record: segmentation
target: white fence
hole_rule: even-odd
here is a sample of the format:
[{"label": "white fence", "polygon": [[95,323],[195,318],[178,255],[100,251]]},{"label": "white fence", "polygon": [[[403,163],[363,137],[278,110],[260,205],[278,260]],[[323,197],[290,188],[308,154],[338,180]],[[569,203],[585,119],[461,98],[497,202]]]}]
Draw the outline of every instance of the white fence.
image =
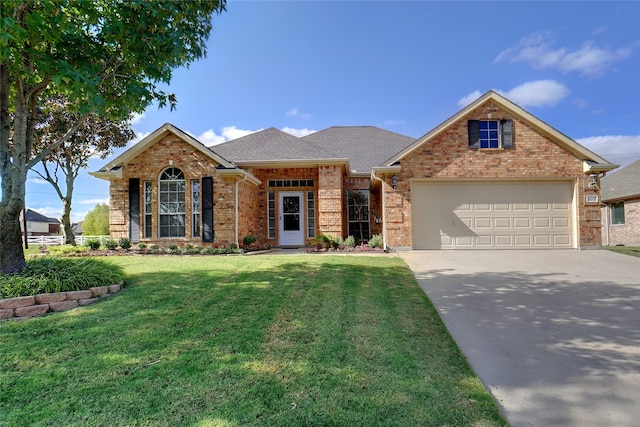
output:
[{"label": "white fence", "polygon": [[[27,240],[30,246],[48,246],[63,245],[65,242],[65,236],[29,236]],[[106,235],[98,236],[87,236],[82,235],[74,237],[77,245],[83,245],[88,240],[92,239],[96,239],[100,241],[101,245],[111,237]],[[23,238],[23,244],[24,242],[24,236]]]}]

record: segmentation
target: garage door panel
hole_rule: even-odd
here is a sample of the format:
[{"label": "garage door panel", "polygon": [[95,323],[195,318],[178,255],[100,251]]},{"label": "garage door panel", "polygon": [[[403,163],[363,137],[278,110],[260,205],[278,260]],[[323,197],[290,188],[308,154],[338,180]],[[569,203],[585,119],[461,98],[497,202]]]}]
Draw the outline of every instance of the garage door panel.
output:
[{"label": "garage door panel", "polygon": [[558,247],[572,247],[572,197],[573,185],[570,181],[560,182],[506,182],[414,183],[412,190],[413,230],[414,248],[418,249],[529,248]]}]

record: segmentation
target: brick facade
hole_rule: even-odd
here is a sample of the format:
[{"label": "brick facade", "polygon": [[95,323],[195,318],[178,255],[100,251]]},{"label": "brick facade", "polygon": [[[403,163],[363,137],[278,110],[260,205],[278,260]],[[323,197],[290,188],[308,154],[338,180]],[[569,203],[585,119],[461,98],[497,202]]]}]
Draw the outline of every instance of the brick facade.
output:
[{"label": "brick facade", "polygon": [[[589,176],[584,174],[582,161],[574,156],[545,135],[537,131],[519,118],[508,113],[489,100],[455,122],[421,146],[400,160],[401,170],[398,174],[398,184],[395,192],[388,183],[385,187],[387,231],[387,245],[392,246],[412,246],[411,183],[413,179],[452,179],[467,180],[494,179],[566,179],[575,181],[575,195],[577,206],[578,247],[600,247],[600,211],[597,203],[588,204],[584,201],[587,194],[598,194],[596,190],[588,189]],[[503,149],[469,149],[467,120],[486,120],[490,116],[491,120],[512,119],[514,147]]]},{"label": "brick facade", "polygon": [[[217,164],[204,154],[196,150],[177,136],[170,133],[124,165],[121,179],[112,179],[110,183],[110,234],[112,238],[129,237],[129,178],[136,178],[140,179],[140,192],[141,235],[144,229],[144,211],[143,182],[151,181],[152,191],[152,237],[148,238],[140,237],[140,241],[161,246],[172,244],[183,245],[187,243],[210,247],[211,244],[203,243],[201,237],[192,238],[192,211],[191,180],[200,180],[205,176],[213,176],[213,190],[215,243],[220,244],[234,243],[235,237],[235,186],[233,179],[219,177],[216,171]],[[181,169],[185,177],[185,237],[173,238],[160,238],[158,230],[158,192],[159,178],[162,172],[169,167]]]},{"label": "brick facade", "polygon": [[602,240],[603,244],[613,246],[617,245],[636,246],[640,246],[640,197],[631,198],[624,201],[624,210],[625,224],[611,224],[610,202],[601,207],[602,228]]}]

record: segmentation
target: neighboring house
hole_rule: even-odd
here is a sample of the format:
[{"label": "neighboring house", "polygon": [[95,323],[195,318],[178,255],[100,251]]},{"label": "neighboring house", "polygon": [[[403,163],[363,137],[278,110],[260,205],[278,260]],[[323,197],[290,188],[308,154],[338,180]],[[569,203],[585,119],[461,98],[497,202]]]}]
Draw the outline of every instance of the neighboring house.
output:
[{"label": "neighboring house", "polygon": [[82,227],[83,221],[78,221],[80,222],[74,223],[71,226],[74,236],[79,236],[83,234],[83,230]]},{"label": "neighboring house", "polygon": [[[492,90],[417,140],[378,128],[366,126],[332,127],[301,138],[271,128],[209,148],[172,125],[166,124],[91,175],[110,181],[110,235],[159,245],[188,244],[203,246],[240,242],[245,235],[254,234],[262,242],[278,246],[303,246],[322,233],[338,236],[357,235],[362,227],[367,237],[382,233],[387,247],[420,249],[515,248],[592,248],[601,246],[600,208],[597,200],[599,175],[616,167]],[[364,209],[350,205],[350,192],[362,193],[368,201]]]},{"label": "neighboring house", "polygon": [[26,223],[27,236],[44,236],[59,235],[61,227],[60,221],[54,218],[49,218],[30,209],[26,209],[26,221],[21,215],[21,230],[24,236],[24,227]]},{"label": "neighboring house", "polygon": [[640,159],[601,180],[602,214],[602,239],[603,245],[623,245],[640,246]]}]

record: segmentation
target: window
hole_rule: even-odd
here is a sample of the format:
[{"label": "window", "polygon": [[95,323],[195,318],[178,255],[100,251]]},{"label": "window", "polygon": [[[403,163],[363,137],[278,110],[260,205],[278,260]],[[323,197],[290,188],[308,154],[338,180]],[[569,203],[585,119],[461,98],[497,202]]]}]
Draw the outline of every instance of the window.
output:
[{"label": "window", "polygon": [[615,203],[612,203],[610,208],[611,210],[611,224],[616,225],[620,225],[625,224],[624,205],[623,201]]},{"label": "window", "polygon": [[144,218],[144,238],[152,238],[152,181],[143,181],[144,201],[144,212],[143,210]]},{"label": "window", "polygon": [[191,196],[192,200],[192,237],[200,237],[200,184],[199,180],[192,180],[191,185],[192,192]]},{"label": "window", "polygon": [[348,234],[355,237],[358,240],[368,240],[370,237],[369,210],[369,190],[353,190],[348,192],[347,196],[348,202]]},{"label": "window", "polygon": [[285,180],[279,179],[281,180],[268,180],[268,187],[314,187],[314,180],[298,179],[300,180]]},{"label": "window", "polygon": [[307,219],[308,237],[311,238],[315,237],[315,195],[313,191],[307,191]]},{"label": "window", "polygon": [[185,237],[185,181],[183,172],[177,168],[171,167],[162,172],[159,183],[159,237]]},{"label": "window", "polygon": [[469,147],[485,149],[492,148],[513,148],[513,131],[512,120],[469,120],[468,125]]},{"label": "window", "polygon": [[268,238],[275,238],[275,228],[276,224],[275,215],[276,210],[275,207],[275,191],[269,191],[268,194]]}]

